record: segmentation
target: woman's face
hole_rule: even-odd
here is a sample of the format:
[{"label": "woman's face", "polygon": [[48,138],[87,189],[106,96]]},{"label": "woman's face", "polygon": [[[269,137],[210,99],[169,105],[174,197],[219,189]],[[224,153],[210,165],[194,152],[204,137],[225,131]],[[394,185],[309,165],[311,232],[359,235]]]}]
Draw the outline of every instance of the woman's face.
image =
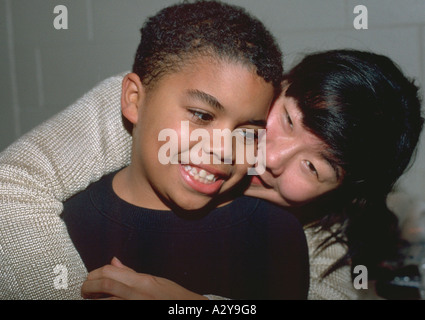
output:
[{"label": "woman's face", "polygon": [[304,204],[338,187],[342,180],[342,169],[334,165],[326,155],[328,147],[317,137],[305,128],[302,123],[302,114],[293,98],[287,97],[283,94],[276,101],[270,112],[267,125],[266,162],[265,161],[266,170],[262,175],[253,177],[251,184],[245,194],[251,196],[262,198],[283,206],[291,206]]}]

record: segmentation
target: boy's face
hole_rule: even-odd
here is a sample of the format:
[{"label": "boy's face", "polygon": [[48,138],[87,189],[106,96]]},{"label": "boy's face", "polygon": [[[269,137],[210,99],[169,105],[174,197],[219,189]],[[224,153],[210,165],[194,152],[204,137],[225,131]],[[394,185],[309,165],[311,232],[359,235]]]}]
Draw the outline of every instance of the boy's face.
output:
[{"label": "boy's face", "polygon": [[[227,191],[240,182],[252,165],[244,161],[236,160],[236,139],[244,141],[245,129],[264,129],[269,109],[273,99],[273,86],[267,83],[252,70],[240,63],[219,61],[205,58],[198,58],[188,62],[180,71],[164,76],[149,90],[139,83],[139,78],[133,73],[123,81],[123,113],[134,125],[132,159],[129,169],[130,191],[133,204],[154,209],[166,209],[175,205],[186,210],[194,210],[202,208],[210,202],[212,198]],[[230,130],[235,137],[229,147],[223,140],[213,142],[214,130]],[[159,141],[160,135],[171,132],[176,135],[166,135],[166,140]],[[164,164],[163,160],[164,156],[172,161]],[[125,81],[130,81],[130,85],[125,86]],[[133,94],[137,87],[138,94]]]}]

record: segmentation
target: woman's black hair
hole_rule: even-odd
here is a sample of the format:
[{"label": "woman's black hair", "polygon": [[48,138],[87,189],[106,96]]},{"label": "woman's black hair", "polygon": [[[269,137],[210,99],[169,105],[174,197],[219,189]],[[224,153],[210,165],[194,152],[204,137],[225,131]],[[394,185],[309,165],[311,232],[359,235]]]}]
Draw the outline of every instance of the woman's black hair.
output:
[{"label": "woman's black hair", "polygon": [[273,36],[265,27],[261,21],[251,15],[243,8],[215,1],[186,1],[167,7],[148,19],[141,29],[141,38],[133,64],[133,72],[139,75],[143,84],[150,88],[162,75],[178,71],[189,59],[200,55],[240,62],[250,67],[267,82],[274,86],[276,97],[280,92],[283,73],[282,53]]},{"label": "woman's black hair", "polygon": [[421,100],[418,95],[418,88],[413,81],[405,77],[396,64],[388,57],[368,52],[347,49],[326,51],[308,55],[284,77],[287,86],[286,95],[294,98],[303,114],[303,125],[328,145],[331,156],[335,164],[343,170],[342,186],[319,199],[317,208],[321,217],[317,224],[323,230],[330,231],[332,235],[322,244],[324,248],[334,242],[345,243],[348,248],[347,254],[328,270],[327,274],[341,266],[351,263],[352,269],[357,265],[364,265],[368,268],[369,278],[376,278],[380,266],[384,261],[396,259],[400,242],[397,217],[387,208],[386,202],[387,196],[393,189],[398,178],[403,174],[410,163],[418,142],[423,124],[421,113]]}]

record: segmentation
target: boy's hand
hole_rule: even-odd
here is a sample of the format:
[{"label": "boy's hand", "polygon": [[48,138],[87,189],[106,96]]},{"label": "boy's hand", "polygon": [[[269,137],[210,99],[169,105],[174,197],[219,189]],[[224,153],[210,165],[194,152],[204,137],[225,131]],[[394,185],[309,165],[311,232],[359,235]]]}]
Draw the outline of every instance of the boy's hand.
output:
[{"label": "boy's hand", "polygon": [[122,264],[117,258],[113,258],[110,264],[90,272],[86,280],[83,284],[81,290],[83,298],[90,299],[130,300],[207,300],[207,298],[201,295],[192,292],[169,280],[162,278],[146,274],[138,273]]}]

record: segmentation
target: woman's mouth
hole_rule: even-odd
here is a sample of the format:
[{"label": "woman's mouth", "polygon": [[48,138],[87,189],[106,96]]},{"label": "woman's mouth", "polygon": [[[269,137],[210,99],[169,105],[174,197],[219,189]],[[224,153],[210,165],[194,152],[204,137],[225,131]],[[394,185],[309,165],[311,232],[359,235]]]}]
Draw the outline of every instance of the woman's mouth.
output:
[{"label": "woman's mouth", "polygon": [[268,184],[258,175],[254,175],[253,177],[252,175],[251,184],[253,186],[259,186],[263,187],[267,189],[271,189],[273,187]]}]

